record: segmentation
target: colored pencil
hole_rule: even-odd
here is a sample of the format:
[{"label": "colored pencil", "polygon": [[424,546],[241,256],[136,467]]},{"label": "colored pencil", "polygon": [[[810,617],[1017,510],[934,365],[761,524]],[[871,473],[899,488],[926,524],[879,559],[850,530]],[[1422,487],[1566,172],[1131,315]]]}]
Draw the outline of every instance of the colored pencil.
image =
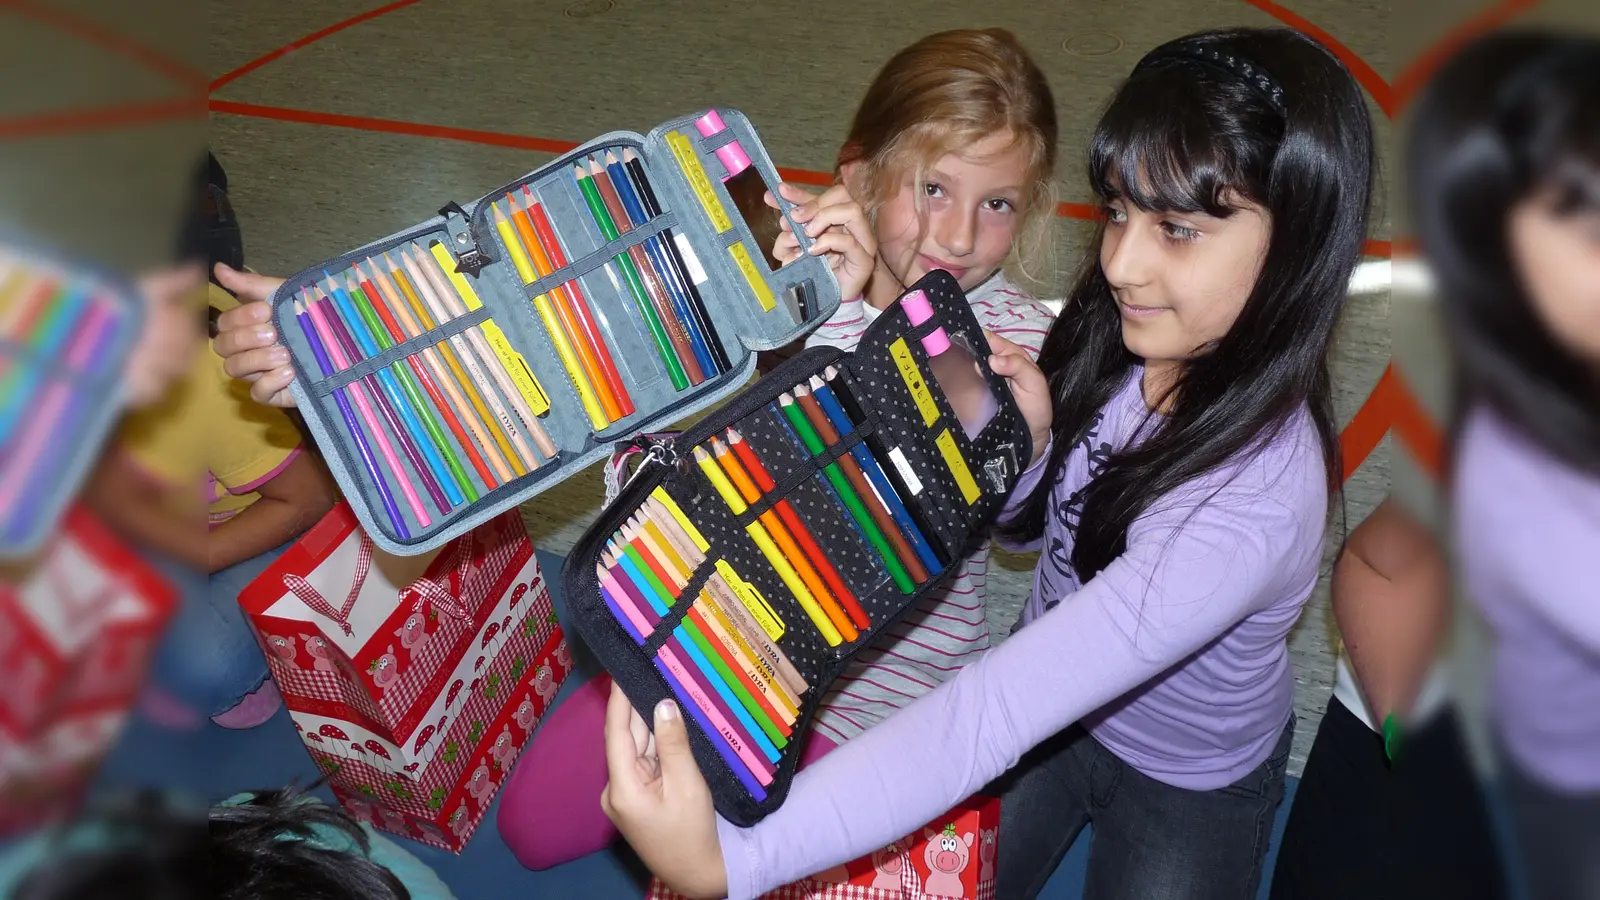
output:
[{"label": "colored pencil", "polygon": [[[623,280],[658,349],[675,390],[684,390],[691,382],[677,347],[651,299],[647,294],[630,257],[626,253],[617,255],[612,261],[621,272]],[[591,214],[591,218],[605,242],[616,241],[619,236],[618,228],[612,220],[593,181],[581,167],[575,165],[573,172],[578,190]]]},{"label": "colored pencil", "polygon": [[[770,774],[778,757],[776,750],[735,697],[720,673],[690,636],[691,630],[699,631],[694,624],[680,619],[668,643],[691,663],[702,684],[711,689],[707,694],[747,747],[759,752],[756,774]],[[602,555],[602,561],[625,592],[640,602],[641,608],[653,613],[652,627],[669,614],[669,598],[661,594],[643,571],[636,552],[630,556],[627,551],[612,547]]]},{"label": "colored pencil", "polygon": [[[501,481],[510,481],[514,476],[491,436],[494,426],[494,421],[458,366],[447,367],[441,359],[441,349],[448,353],[448,345],[425,347],[419,355],[432,372],[436,383],[446,391],[464,423],[482,450],[482,456],[475,458],[474,465],[487,486],[492,490]],[[421,308],[418,300],[403,296],[397,278],[393,278],[380,267],[375,259],[369,259],[371,280],[399,322],[401,329],[397,342],[420,337],[425,332],[413,314]],[[494,471],[493,477],[479,466],[484,460]]]},{"label": "colored pencil", "polygon": [[[546,297],[552,304],[556,318],[568,341],[575,350],[578,364],[601,408],[607,425],[623,418],[622,406],[608,382],[597,352],[566,294],[566,284],[553,288]],[[509,220],[530,258],[534,274],[530,281],[549,276],[556,269],[544,247],[528,210],[517,206],[513,194],[507,193],[506,200]]]},{"label": "colored pencil", "polygon": [[[687,307],[679,302],[672,291],[670,281],[650,254],[647,241],[628,248],[627,252],[642,276],[648,292],[683,359],[686,370],[693,383],[697,372],[701,381],[716,373],[715,366],[704,343],[690,323]],[[626,234],[632,231],[636,222],[623,201],[610,172],[591,157],[589,161],[589,173],[619,233]]]},{"label": "colored pencil", "polygon": [[[463,332],[479,357],[481,365],[493,378],[520,419],[534,446],[544,458],[554,458],[558,451],[531,408],[529,398],[516,383],[514,369],[525,365],[510,347],[491,319],[486,319]],[[449,264],[451,258],[440,243],[432,243],[428,252],[416,247],[416,258],[420,271],[432,281],[437,297],[449,313],[448,319],[454,319],[467,314],[470,305],[461,292],[464,287],[473,304],[481,304],[459,273],[454,273]],[[500,350],[494,346],[494,334],[499,334]]]},{"label": "colored pencil", "polygon": [[[938,572],[942,567],[877,461],[865,443],[859,440],[851,449],[851,454],[871,485],[872,491],[885,506],[888,514],[908,542],[927,572]],[[841,442],[855,427],[827,382],[821,377],[814,375],[809,382],[810,389]],[[837,370],[830,366],[826,371],[829,378],[837,376]]]},{"label": "colored pencil", "polygon": [[[779,750],[786,746],[791,731],[787,722],[767,698],[767,692],[752,660],[743,656],[732,641],[713,627],[702,603],[697,598],[688,598],[686,617],[698,630],[700,648],[717,669],[768,739]],[[688,577],[673,566],[663,549],[647,534],[625,524],[617,536],[645,565],[666,591],[666,596],[673,598],[673,606],[685,601],[682,592]]]},{"label": "colored pencil", "polygon": [[[842,633],[769,534],[759,519],[745,524],[744,528],[830,647],[837,646],[844,641]],[[696,462],[734,515],[741,516],[747,508],[742,498],[729,481],[718,464],[701,447],[694,447],[692,453]]]},{"label": "colored pencil", "polygon": [[[353,384],[334,390],[334,398],[365,468],[380,496],[383,505],[397,534],[404,540],[410,537],[409,530],[368,441],[356,419],[347,396]],[[324,378],[331,377],[337,371],[318,335],[305,302],[297,297],[294,301],[295,318],[310,348],[321,374]],[[405,475],[387,442],[383,441],[383,452],[392,472],[403,481]],[[380,440],[382,432],[371,419],[370,409],[366,411],[371,427]]]},{"label": "colored pencil", "polygon": [[[594,430],[598,432],[607,428],[610,422],[579,359],[568,333],[557,319],[548,296],[541,293],[531,301],[541,320],[564,369]],[[539,279],[537,273],[524,248],[524,239],[531,236],[531,224],[528,235],[519,237],[510,220],[501,211],[498,206],[491,203],[491,216],[524,285],[530,284]]]},{"label": "colored pencil", "polygon": [[[373,409],[379,409],[398,443],[425,485],[428,478],[424,464],[416,449],[411,445],[398,419],[386,403],[376,384],[376,378],[371,373],[345,386],[396,479],[401,490],[419,525],[424,528],[431,524],[432,519],[412,485]],[[351,340],[336,327],[337,317],[333,315],[332,302],[325,297],[319,298],[308,290],[305,304],[308,316],[337,373],[350,365],[344,344]],[[368,387],[372,394],[372,401],[368,397]]]},{"label": "colored pencil", "polygon": [[[542,459],[529,445],[518,422],[518,418],[496,390],[501,382],[493,377],[494,365],[479,355],[480,342],[473,343],[466,333],[456,333],[449,341],[494,413],[503,434],[509,439],[515,450],[513,457],[522,473],[538,468]],[[454,318],[454,314],[438,292],[442,280],[419,254],[413,255],[409,245],[399,249],[401,262],[410,281],[426,304],[436,323],[441,326]]]},{"label": "colored pencil", "polygon": [[[835,599],[810,561],[809,557],[797,543],[775,510],[769,509],[758,517],[780,550],[791,563],[811,593],[840,634],[845,642],[853,642],[859,638],[859,632],[839,600]],[[713,437],[711,441],[713,456],[747,504],[754,504],[760,500],[761,493],[736,457],[720,439]]]},{"label": "colored pencil", "polygon": [[[773,507],[819,572],[832,594],[841,604],[857,627],[864,630],[870,627],[870,620],[854,595],[805,525],[788,499],[780,499]],[[735,429],[730,427],[726,432],[729,446],[764,495],[777,489],[775,483],[747,440]]]},{"label": "colored pencil", "polygon": [[[664,644],[652,661],[683,708],[688,712],[730,769],[755,799],[764,799],[766,795],[760,779],[761,768],[748,748],[672,648]],[[643,646],[652,626],[641,614],[632,600],[603,566],[597,566],[603,596],[617,621],[636,642]]]},{"label": "colored pencil", "polygon": [[[825,476],[859,528],[876,550],[891,578],[903,593],[911,593],[916,586],[891,544],[881,531],[837,463],[830,462],[822,468]],[[813,456],[823,453],[827,448],[810,423],[804,410],[789,393],[784,393],[779,400],[780,410],[807,452]]]},{"label": "colored pencil", "polygon": [[[766,636],[740,618],[729,614],[713,585],[714,575],[701,590],[700,597],[720,628],[759,669],[763,679],[772,690],[771,697],[782,711],[786,722],[792,725],[797,715],[798,697],[778,674],[774,659],[769,660],[766,650],[760,646]],[[703,558],[697,556],[693,547],[657,520],[654,513],[642,509],[628,522],[636,531],[649,537],[681,577],[674,589],[681,590]]]},{"label": "colored pencil", "polygon": [[[603,333],[596,322],[578,280],[574,277],[557,288],[558,310],[569,309],[585,338],[585,342],[593,349],[604,380],[618,404],[622,416],[631,415],[635,409],[620,373],[611,355]],[[529,187],[523,185],[523,207],[552,266],[551,272],[569,265],[566,253],[541,204],[535,200]],[[541,278],[551,273],[541,271]]]},{"label": "colored pencil", "polygon": [[[641,246],[659,276],[672,304],[676,317],[686,332],[699,365],[706,374],[713,374],[722,370],[719,359],[710,349],[710,340],[690,303],[680,275],[662,245],[663,237],[656,235],[647,239]],[[618,209],[613,212],[636,227],[645,225],[650,217],[643,207],[624,167],[613,152],[608,151],[605,156],[603,188],[609,188],[610,194],[603,192],[609,203],[611,196],[615,196]]]},{"label": "colored pencil", "polygon": [[[445,513],[462,502],[462,496],[454,484],[443,459],[419,416],[423,411],[419,400],[408,402],[408,397],[395,373],[388,367],[382,367],[372,373],[387,403],[405,426],[410,440],[420,453],[425,464],[418,474],[424,477],[425,484],[440,513]],[[351,365],[375,356],[380,352],[349,294],[329,277],[326,283],[326,296],[332,299],[331,321],[337,333],[352,338],[344,348]]]},{"label": "colored pencil", "polygon": [[[471,478],[467,475],[449,438],[440,427],[434,413],[443,419],[463,448],[471,449],[472,445],[450,407],[418,359],[413,355],[391,364],[407,396],[418,409],[420,418],[445,462],[449,473],[467,502],[476,502],[478,495]],[[386,309],[370,281],[359,284],[347,274],[345,286],[381,354],[405,340],[392,316],[385,320]],[[451,495],[452,501],[458,505],[462,501]]]},{"label": "colored pencil", "polygon": [[[837,464],[859,496],[874,521],[889,541],[911,578],[919,584],[928,580],[930,576],[896,523],[870,485],[855,458],[847,455],[839,457]],[[826,447],[836,447],[841,443],[839,434],[806,383],[794,388],[794,399],[804,412],[811,425]]]},{"label": "colored pencil", "polygon": [[[732,364],[707,310],[684,254],[694,254],[687,245],[680,247],[669,229],[662,233],[662,243],[672,261],[695,318],[708,339],[709,348],[716,360],[718,371],[731,371]],[[640,158],[631,148],[625,148],[622,155],[623,165],[630,176],[631,186],[636,193],[648,220],[664,214],[664,209],[656,196]]]}]

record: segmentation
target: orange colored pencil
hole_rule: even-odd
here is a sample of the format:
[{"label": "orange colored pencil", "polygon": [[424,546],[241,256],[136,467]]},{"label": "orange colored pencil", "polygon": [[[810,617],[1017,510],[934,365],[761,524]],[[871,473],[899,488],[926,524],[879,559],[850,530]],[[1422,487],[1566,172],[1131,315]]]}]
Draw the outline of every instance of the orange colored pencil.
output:
[{"label": "orange colored pencil", "polygon": [[[857,627],[864,629],[872,627],[870,619],[799,517],[789,501],[783,498],[773,507],[827,583],[831,593],[844,607]],[[726,432],[729,447],[753,478],[763,494],[776,490],[776,484],[759,458],[737,430],[730,428]]]},{"label": "orange colored pencil", "polygon": [[[578,281],[573,278],[558,288],[558,307],[564,305],[562,299],[571,304],[573,312],[591,346],[595,351],[607,384],[620,406],[624,416],[632,414],[635,409],[603,335],[593,317]],[[523,185],[524,205],[537,234],[555,269],[563,268],[569,264],[563,248],[543,208],[534,198],[528,186]]]}]

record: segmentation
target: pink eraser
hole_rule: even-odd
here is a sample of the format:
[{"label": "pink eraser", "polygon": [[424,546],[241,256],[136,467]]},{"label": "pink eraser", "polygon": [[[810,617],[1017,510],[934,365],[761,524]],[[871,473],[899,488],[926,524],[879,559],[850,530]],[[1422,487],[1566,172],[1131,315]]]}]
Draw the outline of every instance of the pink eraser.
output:
[{"label": "pink eraser", "polygon": [[[714,151],[726,170],[724,181],[732,178],[751,166],[752,162],[738,142],[734,141],[721,147]],[[727,129],[719,113],[714,109],[709,111],[696,120],[695,125],[702,137],[710,137]]]},{"label": "pink eraser", "polygon": [[950,348],[951,343],[944,329],[941,327],[922,338],[922,344],[929,357],[937,357]]},{"label": "pink eraser", "polygon": [[709,137],[726,129],[725,124],[716,110],[712,109],[696,120],[695,124],[697,129],[703,137]]},{"label": "pink eraser", "polygon": [[933,314],[931,303],[924,291],[918,290],[903,297],[900,302],[913,326],[919,325],[931,318]]}]

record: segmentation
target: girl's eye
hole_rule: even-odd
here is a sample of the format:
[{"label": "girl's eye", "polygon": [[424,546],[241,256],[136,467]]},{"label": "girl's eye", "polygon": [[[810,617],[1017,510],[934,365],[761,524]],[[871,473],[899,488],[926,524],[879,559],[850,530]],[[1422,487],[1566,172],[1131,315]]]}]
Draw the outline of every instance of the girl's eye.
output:
[{"label": "girl's eye", "polygon": [[984,203],[985,208],[994,212],[1007,212],[1013,210],[1014,206],[1009,200],[1002,198],[992,198]]},{"label": "girl's eye", "polygon": [[1127,220],[1126,213],[1116,207],[1106,206],[1101,208],[1108,223],[1115,224],[1125,224]]},{"label": "girl's eye", "polygon": [[1198,230],[1170,222],[1162,222],[1161,227],[1168,237],[1176,241],[1186,242],[1196,240],[1201,235]]},{"label": "girl's eye", "polygon": [[928,182],[924,185],[926,197],[935,198],[944,197],[944,190],[942,186],[935,183]]}]

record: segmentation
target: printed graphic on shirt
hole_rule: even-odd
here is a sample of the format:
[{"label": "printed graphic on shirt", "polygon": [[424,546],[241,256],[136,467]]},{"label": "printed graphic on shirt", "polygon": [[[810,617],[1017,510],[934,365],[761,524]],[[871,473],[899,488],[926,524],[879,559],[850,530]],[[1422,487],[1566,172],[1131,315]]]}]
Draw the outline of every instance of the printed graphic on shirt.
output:
[{"label": "printed graphic on shirt", "polygon": [[[1068,454],[1068,463],[1079,451],[1087,454],[1088,475],[1083,486],[1074,492],[1064,504],[1058,505],[1054,511],[1057,521],[1065,530],[1068,537],[1075,542],[1086,498],[1086,489],[1103,471],[1112,453],[1111,443],[1099,437],[1105,414],[1101,411],[1097,413],[1083,436]],[[1055,582],[1078,586],[1082,585],[1071,562],[1071,548],[1060,536],[1051,538],[1045,558],[1050,566]],[[1044,610],[1049,611],[1059,603],[1065,592],[1052,592],[1044,602]]]}]

